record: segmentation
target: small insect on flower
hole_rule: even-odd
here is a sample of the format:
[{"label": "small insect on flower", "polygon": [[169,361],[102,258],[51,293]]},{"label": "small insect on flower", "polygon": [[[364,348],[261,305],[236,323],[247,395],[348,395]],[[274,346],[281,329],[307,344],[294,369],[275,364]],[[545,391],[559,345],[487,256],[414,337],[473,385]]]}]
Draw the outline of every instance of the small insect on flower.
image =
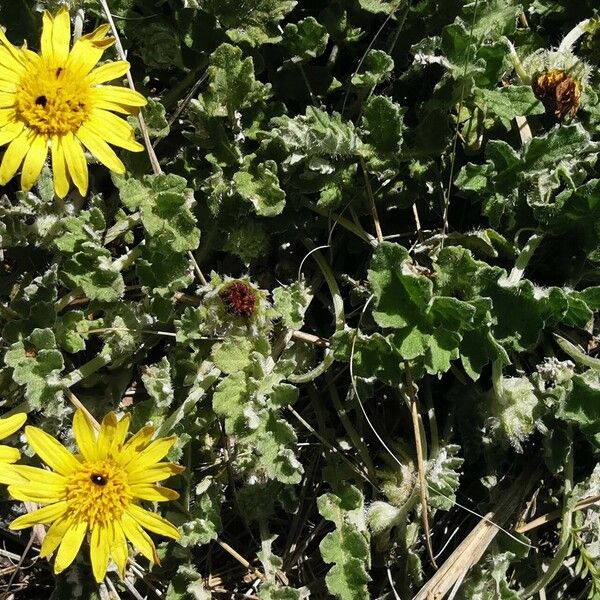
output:
[{"label": "small insect on flower", "polygon": [[179,531],[165,519],[141,507],[139,501],[161,502],[178,498],[176,491],[155,484],[185,470],[178,465],[161,461],[176,441],[175,437],[152,439],[155,432],[153,427],[144,427],[126,441],[130,420],[129,414],[118,421],[115,413],[110,413],[104,418],[98,436],[83,411],[76,411],[73,423],[74,434],[81,455],[74,455],[49,434],[38,428],[29,426],[25,431],[29,445],[52,470],[20,465],[12,466],[22,480],[8,486],[8,493],[16,500],[36,502],[45,506],[13,521],[10,526],[13,531],[39,524],[50,524],[40,552],[40,557],[47,557],[57,550],[54,566],[54,573],[60,573],[72,563],[79,551],[84,539],[88,534],[92,570],[97,583],[105,578],[109,559],[115,563],[123,578],[128,555],[127,539],[142,554],[153,563],[159,563],[154,544],[145,530],[174,539],[179,539]]},{"label": "small insect on flower", "polygon": [[140,94],[130,89],[103,84],[126,74],[130,66],[127,61],[109,62],[95,68],[105,50],[115,42],[114,38],[106,37],[110,26],[104,24],[91,33],[80,37],[70,50],[71,26],[68,10],[62,8],[54,17],[44,12],[40,54],[34,53],[26,47],[14,48],[0,28],[0,146],[8,144],[0,168],[0,185],[5,185],[16,173],[22,164],[21,186],[24,191],[29,190],[38,179],[50,148],[55,192],[61,198],[67,194],[72,181],[82,196],[88,192],[88,170],[84,151],[84,147],[110,170],[120,174],[125,173],[125,166],[108,144],[136,152],[145,148],[135,140],[132,126],[112,113],[133,114],[146,104],[146,99]]},{"label": "small insect on flower", "polygon": [[[20,459],[20,453],[18,449],[4,445],[0,445],[0,483],[9,483],[12,479],[11,471],[12,469],[11,465]],[[9,417],[0,419],[0,439],[4,439],[11,435],[21,428],[26,421],[27,415],[23,413],[19,413]]]}]

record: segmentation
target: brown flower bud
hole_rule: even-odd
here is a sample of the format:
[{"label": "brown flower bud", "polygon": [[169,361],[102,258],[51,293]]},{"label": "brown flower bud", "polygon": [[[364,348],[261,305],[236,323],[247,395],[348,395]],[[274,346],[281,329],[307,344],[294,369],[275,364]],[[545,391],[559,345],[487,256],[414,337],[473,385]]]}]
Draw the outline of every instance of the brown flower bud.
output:
[{"label": "brown flower bud", "polygon": [[241,281],[235,281],[228,285],[221,291],[220,296],[226,307],[227,311],[231,314],[243,317],[250,317],[254,312],[257,298],[255,292],[248,284]]},{"label": "brown flower bud", "polygon": [[556,69],[546,71],[537,73],[532,77],[532,89],[535,95],[545,106],[547,113],[554,115],[558,119],[563,119],[567,116],[573,117],[577,112],[580,105],[581,93],[581,85],[579,81],[564,71]]}]

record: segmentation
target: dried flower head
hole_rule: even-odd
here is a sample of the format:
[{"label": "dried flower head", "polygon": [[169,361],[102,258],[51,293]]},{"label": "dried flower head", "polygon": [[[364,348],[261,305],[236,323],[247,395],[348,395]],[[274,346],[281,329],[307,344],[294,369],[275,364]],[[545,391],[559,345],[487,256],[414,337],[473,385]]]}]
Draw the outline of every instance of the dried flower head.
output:
[{"label": "dried flower head", "polygon": [[579,108],[581,99],[581,82],[564,71],[557,69],[538,73],[533,76],[532,81],[532,89],[535,95],[544,105],[548,113],[553,115],[558,119],[562,120],[566,117],[574,117]]},{"label": "dried flower head", "polygon": [[251,317],[255,311],[257,298],[255,292],[248,283],[241,281],[233,281],[225,286],[220,292],[220,296],[226,307],[227,311],[231,314],[243,317]]},{"label": "dried flower head", "polygon": [[591,67],[574,53],[574,45],[591,27],[590,21],[586,20],[580,23],[567,34],[557,49],[540,49],[530,54],[521,61],[512,43],[505,38],[510,54],[510,58],[517,74],[522,82],[531,86],[535,95],[544,105],[548,113],[559,119],[574,116],[578,111],[581,101],[581,94],[588,82],[591,72]]}]

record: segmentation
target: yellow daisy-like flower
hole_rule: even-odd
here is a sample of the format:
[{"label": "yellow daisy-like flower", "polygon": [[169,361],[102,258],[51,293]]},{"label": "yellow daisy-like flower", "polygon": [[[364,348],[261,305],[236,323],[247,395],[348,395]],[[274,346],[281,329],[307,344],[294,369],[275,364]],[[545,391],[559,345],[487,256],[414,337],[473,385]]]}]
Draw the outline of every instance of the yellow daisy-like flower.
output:
[{"label": "yellow daisy-like flower", "polygon": [[[0,445],[0,483],[9,483],[10,479],[9,470],[12,469],[11,464],[17,461],[20,457],[20,453],[18,449],[4,445]],[[9,417],[0,419],[0,439],[4,439],[19,430],[27,419],[26,413],[19,413]]]},{"label": "yellow daisy-like flower", "polygon": [[129,414],[119,421],[112,411],[104,418],[98,436],[84,413],[77,410],[73,423],[74,434],[81,454],[75,456],[53,437],[39,428],[28,426],[25,431],[30,446],[52,470],[20,465],[12,467],[25,480],[11,484],[7,490],[14,499],[46,505],[36,511],[19,517],[11,523],[10,529],[17,530],[40,524],[50,524],[39,555],[46,558],[57,549],[54,566],[54,573],[60,573],[70,565],[78,553],[85,537],[89,533],[90,558],[96,582],[101,582],[105,576],[109,559],[113,560],[123,578],[128,554],[127,539],[151,562],[159,563],[154,544],[146,530],[174,539],[179,539],[179,531],[165,519],[143,508],[138,504],[139,500],[158,502],[177,499],[177,492],[155,484],[185,470],[170,462],[160,462],[174,444],[176,437],[152,439],[156,429],[146,426],[125,442],[130,422]]},{"label": "yellow daisy-like flower", "polygon": [[100,162],[116,173],[123,174],[126,169],[109,144],[133,151],[141,151],[145,148],[135,140],[132,126],[112,113],[133,114],[147,102],[141,94],[126,88],[102,84],[122,76],[129,70],[129,63],[125,61],[110,62],[94,69],[104,51],[114,43],[114,38],[108,37],[109,25],[102,25],[91,33],[80,37],[70,50],[71,26],[68,10],[62,9],[53,17],[46,11],[43,16],[43,26],[40,54],[35,53],[25,47],[14,48],[0,28],[0,146],[9,143],[0,166],[0,185],[6,185],[22,164],[21,185],[24,191],[29,190],[38,178],[50,147],[55,191],[61,199],[68,193],[71,180],[83,196],[88,192],[88,169],[83,147],[87,148]]}]

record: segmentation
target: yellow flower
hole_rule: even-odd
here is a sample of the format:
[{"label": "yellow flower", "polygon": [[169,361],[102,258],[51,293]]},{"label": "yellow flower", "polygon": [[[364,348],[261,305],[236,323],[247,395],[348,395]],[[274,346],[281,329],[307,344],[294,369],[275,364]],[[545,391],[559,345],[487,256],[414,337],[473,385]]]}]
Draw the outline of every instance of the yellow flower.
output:
[{"label": "yellow flower", "polygon": [[165,519],[143,508],[138,504],[139,500],[157,502],[177,499],[178,495],[176,491],[154,484],[182,471],[183,467],[167,462],[159,462],[168,452],[175,442],[175,437],[152,439],[155,432],[153,427],[144,427],[125,442],[130,422],[129,414],[119,421],[114,413],[107,414],[97,435],[83,412],[77,410],[73,423],[74,434],[81,454],[75,456],[54,438],[39,428],[28,426],[25,431],[30,446],[53,471],[22,465],[12,467],[28,481],[11,484],[7,490],[14,499],[39,503],[46,506],[31,513],[18,517],[10,526],[14,531],[38,524],[50,524],[40,552],[40,557],[47,557],[57,549],[54,566],[54,573],[60,573],[70,565],[78,553],[84,538],[89,533],[90,558],[96,582],[101,582],[106,574],[108,562],[112,558],[123,578],[128,555],[127,538],[146,558],[155,563],[159,562],[154,544],[144,529],[174,539],[179,539],[179,531]]},{"label": "yellow flower", "polygon": [[[11,479],[9,474],[10,464],[16,462],[20,457],[20,453],[18,449],[3,445],[0,445],[0,483],[8,483]],[[19,413],[9,417],[0,419],[0,439],[3,439],[18,431],[26,421],[27,415],[23,413]]]},{"label": "yellow flower", "polygon": [[40,54],[35,53],[25,47],[14,48],[0,28],[0,146],[9,143],[0,166],[0,185],[5,185],[22,165],[21,184],[23,191],[28,191],[39,177],[50,147],[55,191],[60,198],[66,195],[72,181],[83,196],[88,192],[88,169],[82,145],[102,163],[115,173],[124,174],[125,167],[108,143],[135,152],[145,148],[135,140],[132,126],[112,113],[132,114],[146,104],[145,97],[130,89],[102,84],[122,76],[129,70],[129,63],[125,61],[110,62],[94,69],[104,51],[114,43],[114,38],[106,37],[110,26],[104,25],[78,39],[70,50],[70,18],[67,9],[61,9],[54,18],[46,11],[43,16],[43,26]]}]

